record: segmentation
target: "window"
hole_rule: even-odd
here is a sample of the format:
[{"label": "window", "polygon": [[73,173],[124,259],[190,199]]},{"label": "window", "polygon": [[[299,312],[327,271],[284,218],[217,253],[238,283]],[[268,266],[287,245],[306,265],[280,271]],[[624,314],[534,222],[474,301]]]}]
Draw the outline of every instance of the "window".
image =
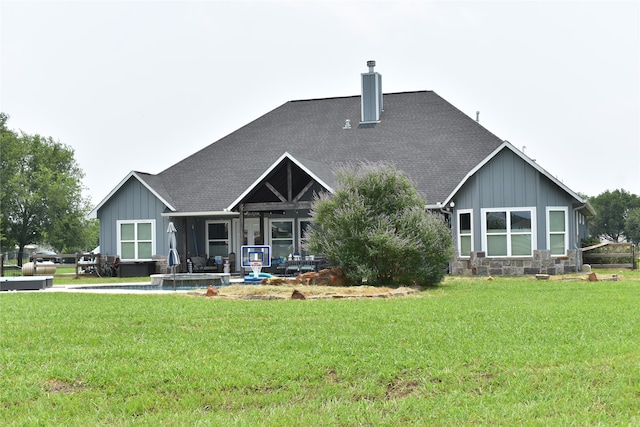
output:
[{"label": "window", "polygon": [[472,210],[460,210],[458,213],[458,245],[459,255],[462,257],[469,257],[473,249],[472,215]]},{"label": "window", "polygon": [[230,244],[230,221],[211,221],[207,223],[207,248],[209,257],[221,256],[222,257],[228,257]]},{"label": "window", "polygon": [[155,252],[155,220],[134,220],[130,221],[117,221],[118,256],[123,260],[150,260]]},{"label": "window", "polygon": [[504,208],[502,209],[482,209],[482,215],[483,219],[482,228],[483,245],[486,250],[487,257],[491,257],[532,256],[533,249],[535,248],[535,208]]},{"label": "window", "polygon": [[311,223],[310,219],[300,219],[298,223],[298,248],[300,248],[300,254],[304,256],[309,255],[308,251],[304,250],[303,246],[305,242],[307,235],[307,230],[310,229]]},{"label": "window", "polygon": [[549,249],[552,256],[565,256],[568,248],[568,238],[567,227],[568,209],[565,207],[547,207],[547,248]]},{"label": "window", "polygon": [[293,226],[293,220],[271,220],[270,223],[271,242],[272,250],[271,256],[274,258],[287,257],[295,251],[294,245]]}]

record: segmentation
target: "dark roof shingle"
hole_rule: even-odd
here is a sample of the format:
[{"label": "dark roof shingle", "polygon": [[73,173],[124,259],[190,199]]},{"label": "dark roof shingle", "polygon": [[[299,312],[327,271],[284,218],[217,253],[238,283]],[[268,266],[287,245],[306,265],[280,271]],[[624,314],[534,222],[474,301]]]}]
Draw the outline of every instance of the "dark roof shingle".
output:
[{"label": "dark roof shingle", "polygon": [[[306,158],[316,163],[309,169],[317,169],[324,165],[334,168],[361,161],[384,161],[392,164],[412,179],[430,204],[443,201],[468,172],[496,149],[503,141],[432,91],[384,94],[384,109],[379,123],[374,125],[360,125],[360,96],[296,101],[288,102],[154,176],[146,176],[147,182],[155,188],[181,212],[221,211],[233,201],[286,151],[304,164]],[[351,120],[351,129],[343,129],[346,119]]]}]

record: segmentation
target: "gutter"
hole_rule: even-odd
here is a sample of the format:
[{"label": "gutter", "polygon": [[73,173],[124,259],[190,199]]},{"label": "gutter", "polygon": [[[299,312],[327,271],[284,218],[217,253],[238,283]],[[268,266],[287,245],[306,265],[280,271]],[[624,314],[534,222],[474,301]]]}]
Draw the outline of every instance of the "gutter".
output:
[{"label": "gutter", "polygon": [[203,212],[165,212],[160,215],[163,217],[195,217],[216,216],[231,216],[235,217],[239,216],[239,212],[229,211],[205,211]]}]

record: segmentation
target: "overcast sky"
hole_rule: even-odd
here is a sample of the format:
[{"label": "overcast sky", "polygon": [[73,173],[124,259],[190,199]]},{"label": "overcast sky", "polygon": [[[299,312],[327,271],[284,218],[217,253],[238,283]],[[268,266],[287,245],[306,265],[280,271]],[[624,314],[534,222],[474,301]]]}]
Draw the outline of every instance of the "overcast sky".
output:
[{"label": "overcast sky", "polygon": [[338,1],[187,1],[0,1],[0,110],[10,115],[9,128],[49,136],[73,148],[80,167],[86,172],[86,193],[96,205],[132,170],[157,173],[290,100],[359,95],[361,73],[367,71],[366,60],[377,60],[376,70],[383,75],[383,92],[432,90],[474,119],[480,110],[480,123],[493,133],[521,149],[574,191],[592,196],[621,187],[640,196],[640,2],[636,1],[421,1]]}]

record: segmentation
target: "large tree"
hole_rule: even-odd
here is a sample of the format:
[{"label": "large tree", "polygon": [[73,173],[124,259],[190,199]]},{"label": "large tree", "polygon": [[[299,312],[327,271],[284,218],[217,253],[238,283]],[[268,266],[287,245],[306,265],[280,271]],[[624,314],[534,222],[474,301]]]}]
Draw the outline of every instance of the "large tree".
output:
[{"label": "large tree", "polygon": [[327,256],[331,263],[342,267],[347,277],[359,284],[365,278],[370,285],[434,285],[442,280],[446,272],[446,265],[453,256],[453,246],[451,234],[443,219],[425,211],[426,200],[419,195],[413,183],[391,166],[382,164],[365,164],[358,167],[347,168],[338,172],[338,185],[334,194],[323,194],[315,200],[311,215],[313,224],[307,236],[307,246],[313,252]]},{"label": "large tree", "polygon": [[15,132],[7,127],[8,116],[0,112],[0,207],[0,235],[3,247],[8,248],[17,245],[21,254],[27,244],[38,243],[45,243],[57,251],[82,249],[93,240],[94,229],[85,217],[90,204],[82,195],[82,179],[84,174],[74,158],[74,150],[70,147],[55,141],[50,137]]},{"label": "large tree", "polygon": [[625,234],[628,239],[636,245],[640,244],[640,207],[629,210],[625,223]]},{"label": "large tree", "polygon": [[608,190],[595,197],[588,199],[596,212],[596,216],[590,221],[589,226],[591,234],[596,237],[601,237],[614,242],[618,242],[629,236],[626,227],[626,221],[630,211],[635,208],[640,208],[640,197],[634,194],[628,192],[623,189],[611,191]]}]

